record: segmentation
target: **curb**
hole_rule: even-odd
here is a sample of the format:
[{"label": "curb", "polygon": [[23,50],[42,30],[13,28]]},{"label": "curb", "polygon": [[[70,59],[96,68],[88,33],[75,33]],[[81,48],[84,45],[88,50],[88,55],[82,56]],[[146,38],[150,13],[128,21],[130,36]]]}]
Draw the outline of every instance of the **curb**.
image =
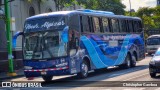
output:
[{"label": "curb", "polygon": [[12,79],[22,77],[25,75],[16,75],[18,76],[13,76],[9,77],[8,75],[8,77],[0,78],[0,82],[8,79]]},{"label": "curb", "polygon": [[8,72],[4,72],[0,73],[0,81],[4,81],[10,79],[19,78],[20,77],[24,77],[24,73],[22,69],[20,70],[15,70],[15,73],[18,75],[14,76],[7,76],[9,75]]}]

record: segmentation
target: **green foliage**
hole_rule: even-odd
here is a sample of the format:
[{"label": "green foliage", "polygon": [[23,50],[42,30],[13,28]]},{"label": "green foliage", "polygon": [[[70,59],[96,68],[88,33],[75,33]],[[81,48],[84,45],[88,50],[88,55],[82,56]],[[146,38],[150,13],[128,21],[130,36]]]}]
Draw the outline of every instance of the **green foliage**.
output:
[{"label": "green foliage", "polygon": [[65,7],[67,7],[72,6],[76,4],[76,0],[54,0],[56,5],[56,9],[57,11],[61,10]]},{"label": "green foliage", "polygon": [[154,8],[153,14],[157,16],[159,15],[160,17],[160,6],[158,6]]},{"label": "green foliage", "polygon": [[149,16],[149,18],[152,14],[154,10],[153,8],[144,7],[139,9],[138,8],[137,15],[138,16],[142,18],[144,16]]},{"label": "green foliage", "polygon": [[95,0],[77,0],[77,1],[79,5],[83,5],[85,7],[83,8],[92,9],[96,9],[97,5],[97,2],[99,1]]},{"label": "green foliage", "polygon": [[76,4],[83,6],[85,7],[83,8],[98,10],[107,11],[111,11],[115,13],[116,14],[121,14],[121,15],[125,13],[124,9],[125,7],[126,6],[121,3],[121,0],[54,0],[56,5],[56,8],[58,11],[63,9],[65,7],[74,6]]},{"label": "green foliage", "polygon": [[138,9],[136,16],[140,17],[140,19],[141,17],[144,23],[144,27],[146,30],[153,29],[160,29],[160,6],[158,6],[153,8],[145,7]]},{"label": "green foliage", "polygon": [[147,30],[151,29],[151,28],[155,27],[155,26],[154,22],[150,16],[143,16],[142,18],[144,25],[144,29]]},{"label": "green foliage", "polygon": [[[147,30],[149,30],[160,29],[160,6],[157,6],[153,8],[146,7],[140,8],[136,11],[138,12],[132,12],[132,16],[136,16],[141,18],[143,22],[144,26],[144,28],[145,32],[147,32]],[[130,13],[129,12],[125,12],[125,16],[126,15],[130,16]],[[144,34],[146,35],[144,36],[148,36],[147,33]]]},{"label": "green foliage", "polygon": [[125,11],[124,12],[125,4],[124,6],[121,2],[121,0],[77,0],[77,1],[79,5],[83,5],[86,7],[84,8],[98,10],[107,11],[111,11],[115,13],[116,14],[124,15]]},{"label": "green foliage", "polygon": [[137,16],[137,12],[132,12],[126,11],[125,14],[125,16],[132,16],[136,17]]}]

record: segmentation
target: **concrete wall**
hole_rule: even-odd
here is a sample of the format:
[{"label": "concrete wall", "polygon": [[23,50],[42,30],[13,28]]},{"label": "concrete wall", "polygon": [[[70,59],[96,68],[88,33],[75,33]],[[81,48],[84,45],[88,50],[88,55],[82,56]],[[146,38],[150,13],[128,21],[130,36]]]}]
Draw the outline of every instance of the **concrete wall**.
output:
[{"label": "concrete wall", "polygon": [[56,11],[55,2],[53,0],[49,0],[45,2],[42,2],[41,5],[41,13],[49,12],[48,11],[49,8],[50,10],[51,8],[52,12]]},{"label": "concrete wall", "polygon": [[[10,11],[11,17],[15,17],[15,21],[16,31],[13,31],[13,35],[14,34],[18,31],[23,31],[24,23],[27,17],[29,17],[29,8],[32,7],[35,9],[35,14],[39,14],[38,5],[37,0],[33,0],[33,1],[34,2],[30,3],[26,0],[16,0],[11,3],[10,4]],[[22,45],[22,37],[19,37],[17,40],[17,45],[16,50],[19,49],[17,50],[21,49]]]},{"label": "concrete wall", "polygon": [[[3,19],[1,18],[0,19],[0,52],[3,52],[7,50],[7,43],[6,40],[7,42],[6,36],[5,23]],[[0,17],[4,17],[3,15],[0,15]]]}]

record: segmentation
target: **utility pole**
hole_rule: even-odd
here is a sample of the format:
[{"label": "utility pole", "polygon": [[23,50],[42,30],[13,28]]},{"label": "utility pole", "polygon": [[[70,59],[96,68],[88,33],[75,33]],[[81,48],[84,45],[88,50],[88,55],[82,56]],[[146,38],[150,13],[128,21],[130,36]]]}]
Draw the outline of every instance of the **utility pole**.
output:
[{"label": "utility pole", "polygon": [[4,0],[5,11],[5,15],[6,19],[5,17],[6,24],[6,28],[7,38],[7,48],[8,54],[9,68],[8,76],[16,76],[17,75],[14,71],[13,59],[12,52],[12,47],[11,43],[12,45],[11,40],[11,36],[10,23],[10,15],[9,10],[9,6],[8,2],[9,4],[8,0]]},{"label": "utility pole", "polygon": [[131,1],[129,0],[130,8],[130,16],[132,16],[131,11]]}]

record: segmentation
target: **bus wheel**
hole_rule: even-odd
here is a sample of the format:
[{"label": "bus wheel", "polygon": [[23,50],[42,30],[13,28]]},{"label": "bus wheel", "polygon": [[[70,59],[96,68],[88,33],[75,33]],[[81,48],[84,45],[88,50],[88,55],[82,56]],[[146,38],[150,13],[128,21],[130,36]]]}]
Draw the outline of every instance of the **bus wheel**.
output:
[{"label": "bus wheel", "polygon": [[131,65],[131,67],[135,67],[136,65],[136,60],[137,62],[135,54],[132,58]]},{"label": "bus wheel", "polygon": [[53,76],[42,76],[43,80],[47,82],[52,80]]},{"label": "bus wheel", "polygon": [[154,78],[156,77],[156,73],[150,73],[150,75],[153,79]]},{"label": "bus wheel", "polygon": [[125,59],[125,65],[124,63],[123,68],[127,69],[131,67],[131,59],[129,55],[128,53]]},{"label": "bus wheel", "polygon": [[81,67],[81,72],[77,74],[78,76],[78,77],[82,78],[86,78],[88,76],[88,72],[89,68],[88,66],[89,66],[87,62],[84,60],[82,63],[80,69]]}]

